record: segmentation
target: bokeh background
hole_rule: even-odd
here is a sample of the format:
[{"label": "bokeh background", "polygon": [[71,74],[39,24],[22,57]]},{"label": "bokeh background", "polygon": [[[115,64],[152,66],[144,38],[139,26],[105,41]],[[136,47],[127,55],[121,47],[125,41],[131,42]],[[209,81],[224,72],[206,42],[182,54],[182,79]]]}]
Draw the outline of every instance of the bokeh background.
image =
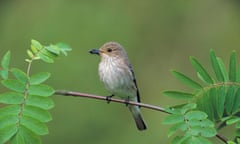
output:
[{"label": "bokeh background", "polygon": [[[234,48],[239,53],[240,41],[240,4],[238,0],[203,0],[199,1],[183,0],[174,1],[164,0],[85,0],[43,0],[39,1],[33,0],[0,0],[0,57],[9,49],[12,53],[11,65],[26,70],[26,51],[30,46],[30,40],[35,39],[46,45],[59,42],[64,42],[70,45],[73,49],[67,57],[63,56],[53,64],[48,64],[41,62],[34,63],[32,73],[43,71],[51,72],[52,76],[47,83],[57,89],[63,89],[103,95],[109,95],[98,78],[97,69],[99,58],[88,53],[91,48],[97,48],[108,41],[117,41],[125,47],[134,68],[143,102],[164,107],[185,102],[163,96],[162,91],[170,89],[187,89],[171,75],[170,70],[175,69],[196,78],[194,71],[189,62],[189,56],[195,56],[206,68],[210,68],[208,53],[211,48],[215,50],[218,56],[222,57],[224,62],[228,63],[229,54]],[[75,144],[84,143],[111,144],[136,143],[140,144],[153,143],[165,144],[171,142],[167,137],[168,126],[162,125],[162,121],[166,114],[142,108],[142,112],[149,129],[143,132],[138,131],[128,110],[124,105],[114,103],[106,104],[106,102],[89,99],[71,97],[53,96],[55,107],[51,111],[54,120],[48,123],[50,134],[42,137],[44,144]]]}]

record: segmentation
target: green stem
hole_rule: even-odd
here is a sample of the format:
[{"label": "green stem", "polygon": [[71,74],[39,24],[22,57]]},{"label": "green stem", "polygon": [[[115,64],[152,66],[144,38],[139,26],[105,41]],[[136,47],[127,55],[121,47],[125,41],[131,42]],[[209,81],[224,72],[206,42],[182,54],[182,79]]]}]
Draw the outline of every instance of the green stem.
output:
[{"label": "green stem", "polygon": [[21,117],[22,119],[23,111],[26,103],[27,95],[28,97],[29,84],[30,86],[29,81],[30,73],[32,62],[34,60],[29,60],[31,61],[28,61],[27,73],[27,77],[28,79],[26,83],[25,88],[24,94],[23,101],[21,105],[19,114],[18,115],[18,120],[17,127],[19,127],[21,122]]}]

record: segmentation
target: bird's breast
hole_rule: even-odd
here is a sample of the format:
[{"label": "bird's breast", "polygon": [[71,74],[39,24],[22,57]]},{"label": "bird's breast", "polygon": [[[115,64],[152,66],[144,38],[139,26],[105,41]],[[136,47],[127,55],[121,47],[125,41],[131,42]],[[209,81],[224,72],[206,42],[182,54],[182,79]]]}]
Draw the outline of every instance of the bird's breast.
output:
[{"label": "bird's breast", "polygon": [[[104,84],[107,89],[114,94],[115,94],[121,97],[125,97],[128,95],[130,96],[132,93],[135,93],[135,88],[134,84],[132,80],[132,76],[130,72],[128,67],[123,65],[120,62],[111,60],[112,61],[101,61],[99,65],[99,75],[101,80]],[[134,95],[136,94],[132,94]]]}]

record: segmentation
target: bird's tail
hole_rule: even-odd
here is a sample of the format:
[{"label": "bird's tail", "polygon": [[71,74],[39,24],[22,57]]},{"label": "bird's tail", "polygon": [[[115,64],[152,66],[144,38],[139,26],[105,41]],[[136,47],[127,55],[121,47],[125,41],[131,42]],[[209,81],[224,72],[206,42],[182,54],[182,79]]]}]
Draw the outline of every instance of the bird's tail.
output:
[{"label": "bird's tail", "polygon": [[132,105],[127,106],[129,107],[129,111],[130,110],[135,121],[136,125],[139,130],[143,130],[147,129],[146,125],[141,114],[140,107],[138,106]]}]

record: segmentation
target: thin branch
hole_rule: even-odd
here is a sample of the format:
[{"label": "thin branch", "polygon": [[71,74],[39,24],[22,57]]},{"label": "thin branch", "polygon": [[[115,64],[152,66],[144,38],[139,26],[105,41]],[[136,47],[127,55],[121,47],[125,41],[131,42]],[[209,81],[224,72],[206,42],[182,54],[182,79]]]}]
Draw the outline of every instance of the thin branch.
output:
[{"label": "thin branch", "polygon": [[58,90],[54,93],[57,95],[69,96],[80,97],[84,97],[94,99],[103,100],[108,102],[112,101],[110,102],[114,102],[128,104],[135,105],[146,108],[159,111],[169,114],[171,114],[164,109],[164,108],[148,104],[135,102],[133,101],[128,101],[120,99],[118,99],[110,97],[96,95],[84,93],[70,91]]},{"label": "thin branch", "polygon": [[[163,112],[164,113],[171,114],[171,113],[167,111],[163,108],[158,106],[142,103],[140,103],[132,101],[128,101],[120,99],[118,99],[110,97],[102,96],[91,94],[77,92],[61,90],[58,90],[54,93],[57,95],[67,96],[82,97],[94,99],[103,100],[109,102],[111,101],[112,102],[127,104],[135,105],[149,109],[150,109]],[[219,134],[216,134],[216,137],[224,143],[228,144],[227,143],[228,140],[223,136]]]},{"label": "thin branch", "polygon": [[225,137],[219,134],[217,134],[216,137],[220,140],[226,144],[229,143],[226,141],[228,141]]}]

